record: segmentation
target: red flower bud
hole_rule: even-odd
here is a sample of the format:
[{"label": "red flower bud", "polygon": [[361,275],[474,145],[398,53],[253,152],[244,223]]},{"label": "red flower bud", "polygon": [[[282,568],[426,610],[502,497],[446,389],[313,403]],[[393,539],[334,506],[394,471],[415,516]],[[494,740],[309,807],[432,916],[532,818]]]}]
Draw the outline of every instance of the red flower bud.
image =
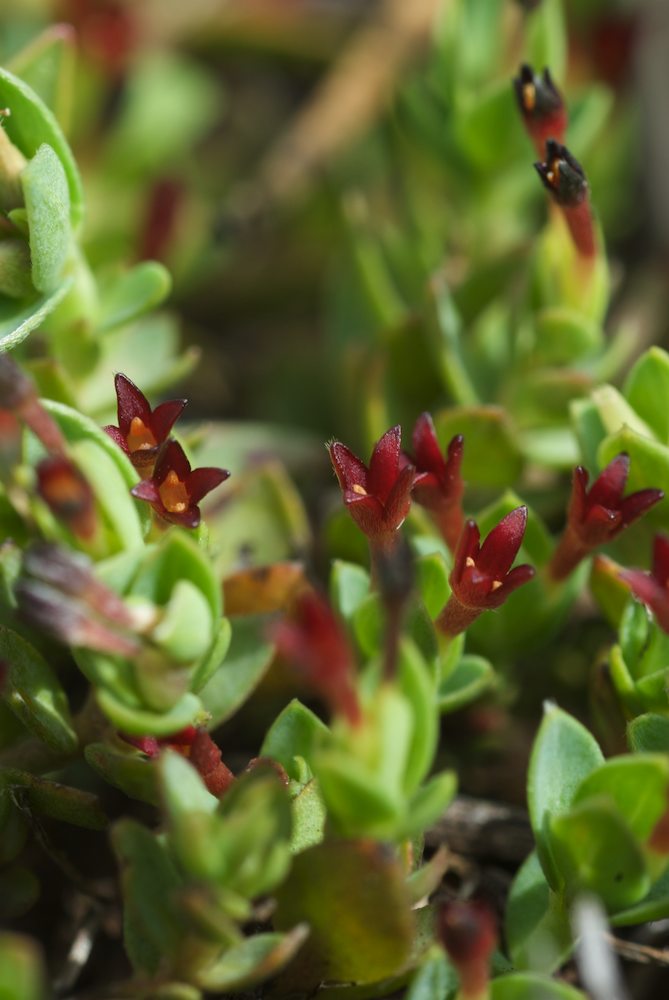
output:
[{"label": "red flower bud", "polygon": [[507,514],[491,531],[481,546],[479,529],[473,520],[467,521],[458,544],[453,567],[449,580],[452,592],[448,602],[436,621],[437,627],[447,635],[454,636],[465,630],[484,610],[498,608],[516,588],[527,582],[534,576],[534,568],[525,564],[511,569],[523,539],[527,520],[527,507],[521,506]]},{"label": "red flower bud", "polygon": [[550,138],[546,143],[545,162],[538,162],[534,165],[545,187],[561,210],[569,229],[576,249],[584,257],[591,258],[595,256],[597,249],[592,214],[589,197],[589,187],[583,168],[566,147]]},{"label": "red flower bud", "polygon": [[464,487],[461,472],[464,439],[460,434],[452,438],[444,455],[441,450],[430,413],[423,413],[418,419],[414,428],[412,441],[416,474],[413,487],[413,498],[422,506],[427,508],[450,549],[455,550],[464,525],[464,516],[461,503]]},{"label": "red flower bud", "polygon": [[115,378],[117,401],[118,426],[110,425],[104,428],[107,433],[130,458],[134,465],[142,475],[149,475],[155,463],[161,445],[167,440],[174,425],[187,403],[184,399],[167,401],[152,409],[147,399],[134,383],[120,372]]},{"label": "red flower bud", "polygon": [[562,143],[567,125],[567,115],[561,95],[553,83],[549,70],[545,68],[542,75],[535,74],[531,66],[523,64],[518,75],[513,81],[513,86],[525,127],[534,144],[538,156],[543,156],[546,144],[549,139]]},{"label": "red flower bud", "polygon": [[658,624],[665,632],[669,633],[669,537],[659,533],[654,539],[652,568],[650,573],[635,569],[621,571],[619,575],[630,587],[635,596],[650,608],[654,615]]},{"label": "red flower bud", "polygon": [[401,461],[401,428],[397,425],[385,433],[374,447],[369,467],[365,466],[346,446],[334,440],[328,447],[332,464],[342,490],[344,503],[349,513],[373,545],[386,546],[394,541],[394,537],[404,521],[410,509],[411,491],[415,476],[415,469]]},{"label": "red flower bud", "polygon": [[497,943],[496,921],[492,912],[487,905],[479,901],[455,901],[445,903],[438,914],[437,932],[442,944],[457,972],[460,979],[462,997],[471,1000],[487,995],[486,990],[490,975],[490,959]]},{"label": "red flower bud", "polygon": [[343,715],[352,726],[361,722],[361,711],[353,681],[354,657],[344,630],[325,600],[313,591],[306,591],[298,597],[291,616],[274,626],[271,631],[271,636],[282,658],[300,668],[311,685],[322,694],[335,713]]},{"label": "red flower bud", "polygon": [[224,469],[207,467],[192,470],[189,462],[180,444],[171,439],[161,451],[151,478],[141,481],[131,491],[132,495],[139,499],[149,502],[157,514],[165,520],[189,528],[195,528],[200,524],[201,514],[198,503],[208,493],[228,478],[230,473]]},{"label": "red flower bud", "polygon": [[95,532],[97,521],[92,489],[86,479],[69,458],[61,455],[56,455],[42,460],[37,467],[37,492],[57,519],[62,522],[77,536],[83,539],[90,539]]},{"label": "red flower bud", "polygon": [[580,466],[574,470],[571,496],[567,514],[567,525],[548,567],[549,575],[556,580],[564,579],[593,549],[612,540],[663,498],[663,491],[658,489],[643,489],[623,498],[623,492],[628,478],[630,461],[627,454],[621,453],[612,460],[587,492],[586,488],[589,477],[586,469]]}]

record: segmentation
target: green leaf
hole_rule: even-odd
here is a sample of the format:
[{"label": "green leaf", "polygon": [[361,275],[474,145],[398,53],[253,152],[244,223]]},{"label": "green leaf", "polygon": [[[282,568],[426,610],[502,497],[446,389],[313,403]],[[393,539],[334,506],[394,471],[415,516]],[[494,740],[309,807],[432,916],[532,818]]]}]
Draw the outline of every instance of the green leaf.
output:
[{"label": "green leaf", "polygon": [[21,176],[28,222],[32,268],[32,281],[37,290],[47,294],[55,291],[61,281],[70,252],[71,241],[69,192],[67,178],[60,159],[49,145],[43,143],[24,169]]},{"label": "green leaf", "polygon": [[155,836],[135,821],[126,819],[117,823],[112,832],[112,843],[120,864],[124,904],[124,938],[126,950],[134,968],[139,972],[154,975],[175,961],[178,944],[182,933],[176,912],[175,897],[181,881],[165,847],[159,843]]},{"label": "green leaf", "polygon": [[131,735],[140,736],[151,735],[159,737],[168,736],[193,723],[203,714],[202,704],[199,697],[191,693],[187,693],[167,711],[151,711],[131,706],[119,700],[112,691],[103,689],[96,692],[96,698],[101,709],[117,729]]},{"label": "green leaf", "polygon": [[422,787],[417,790],[407,803],[406,814],[404,821],[398,824],[395,835],[397,839],[408,839],[421,833],[434,823],[444,812],[452,800],[457,790],[457,778],[454,772],[446,771],[432,777]]},{"label": "green leaf", "polygon": [[632,407],[653,431],[661,442],[669,444],[669,414],[665,403],[669,395],[669,353],[654,345],[638,359],[626,378],[623,391],[626,399]]},{"label": "green leaf", "polygon": [[577,790],[572,801],[574,806],[584,803],[590,798],[606,798],[615,805],[635,836],[641,842],[647,840],[657,822],[666,810],[669,787],[669,759],[660,754],[620,755],[608,760],[584,779]]},{"label": "green leaf", "polygon": [[613,926],[630,926],[657,920],[667,919],[669,915],[669,869],[667,869],[658,880],[654,883],[645,897],[632,906],[616,913],[610,918]]},{"label": "green leaf", "polygon": [[154,763],[143,755],[129,747],[126,752],[104,743],[92,743],[85,747],[84,754],[87,763],[110,784],[119,789],[132,798],[157,806],[161,801],[158,788],[157,771]]},{"label": "green leaf", "polygon": [[46,979],[41,952],[31,939],[16,934],[2,933],[0,937],[0,994],[4,1000],[43,1000],[47,994]]},{"label": "green leaf", "polygon": [[327,812],[316,780],[313,779],[302,785],[292,799],[293,830],[290,847],[292,853],[298,853],[323,841]]},{"label": "green leaf", "polygon": [[444,714],[455,711],[471,703],[492,687],[495,682],[495,673],[489,661],[479,656],[468,654],[461,658],[454,668],[441,683],[438,690],[438,701],[440,711]]},{"label": "green leaf", "polygon": [[131,593],[149,600],[161,607],[166,607],[171,599],[175,588],[181,580],[187,580],[198,589],[208,602],[212,618],[218,620],[222,613],[221,587],[207,555],[191,535],[178,527],[167,531],[159,543],[147,550],[145,557],[140,564],[131,586]]},{"label": "green leaf", "polygon": [[0,106],[11,108],[11,116],[4,120],[3,127],[11,140],[29,160],[34,157],[41,145],[47,144],[55,151],[64,169],[68,185],[72,226],[76,227],[83,217],[83,192],[81,180],[73,155],[53,114],[24,82],[5,70],[0,70]]},{"label": "green leaf", "polygon": [[329,733],[327,726],[309,709],[297,699],[293,699],[279,714],[266,734],[259,752],[259,756],[273,759],[280,763],[293,780],[300,780],[300,769],[295,758],[302,758],[312,770],[314,752]]},{"label": "green leaf", "polygon": [[67,279],[49,296],[45,296],[26,304],[18,303],[8,298],[0,302],[0,354],[11,350],[23,341],[31,332],[39,327],[60,302],[71,287],[71,282]]},{"label": "green leaf", "polygon": [[257,934],[245,939],[242,943],[227,950],[224,955],[215,965],[198,972],[197,981],[200,986],[209,991],[236,991],[250,988],[275,975],[292,960],[310,933],[306,924],[296,926],[288,934],[274,933]]},{"label": "green leaf", "polygon": [[401,816],[401,806],[396,797],[379,779],[378,775],[360,764],[356,767],[350,754],[334,751],[319,753],[316,763],[316,774],[328,811],[328,817],[334,828],[340,835],[351,837],[364,833],[369,836],[386,837],[393,835]]},{"label": "green leaf", "polygon": [[205,708],[212,716],[211,726],[217,725],[235,713],[259,683],[269,668],[274,658],[274,645],[267,637],[268,618],[264,615],[232,618],[232,637],[229,650],[221,667],[210,679],[200,691],[200,697]]},{"label": "green leaf", "polygon": [[459,982],[456,972],[443,954],[433,957],[429,957],[415,972],[405,996],[405,1000],[453,1000],[457,993],[459,986]]},{"label": "green leaf", "polygon": [[311,928],[310,936],[287,973],[287,982],[303,991],[313,989],[323,980],[368,983],[390,976],[401,968],[409,957],[414,930],[412,914],[402,868],[397,858],[382,845],[369,841],[334,840],[324,842],[296,856],[289,876],[276,892],[277,906],[274,925],[279,929],[287,929],[305,921]]},{"label": "green leaf", "polygon": [[629,743],[633,751],[643,753],[669,753],[669,716],[649,713],[637,717],[629,723],[627,733]]},{"label": "green leaf", "polygon": [[604,759],[600,749],[593,737],[577,720],[555,706],[548,703],[545,708],[545,714],[533,746],[528,773],[528,805],[531,823],[546,875],[552,885],[559,885],[560,879],[550,860],[549,824],[552,817],[560,815],[568,810],[578,787],[583,779],[602,763]]},{"label": "green leaf", "polygon": [[152,630],[151,637],[170,659],[181,664],[192,664],[203,657],[212,644],[213,626],[211,607],[202,591],[188,579],[180,579],[175,583],[159,624]]},{"label": "green leaf", "polygon": [[586,1000],[586,994],[565,983],[552,980],[530,973],[514,973],[494,979],[491,985],[490,1000]]},{"label": "green leaf", "polygon": [[11,57],[7,64],[7,68],[24,82],[28,84],[37,95],[53,112],[65,131],[67,131],[65,123],[69,118],[74,83],[76,38],[74,30],[70,25],[57,24],[47,28]]},{"label": "green leaf", "polygon": [[200,691],[222,666],[230,646],[232,635],[232,628],[230,622],[227,618],[221,618],[218,627],[218,631],[210,648],[196,668],[191,681],[191,688],[196,694]]},{"label": "green leaf", "polygon": [[100,332],[104,333],[117,327],[130,322],[159,305],[168,295],[171,289],[171,279],[169,273],[161,263],[146,260],[101,287],[100,306]]},{"label": "green leaf", "polygon": [[578,359],[595,353],[600,350],[603,342],[603,334],[600,326],[582,314],[574,310],[560,307],[552,307],[541,310],[535,317],[536,344],[533,356],[543,364],[552,365],[568,364]]},{"label": "green leaf", "polygon": [[616,808],[606,797],[588,799],[575,806],[567,813],[553,816],[550,822],[551,845],[553,856],[570,895],[586,890],[595,893],[611,912],[636,904],[650,889],[650,881],[641,847]]},{"label": "green leaf", "polygon": [[543,0],[537,9],[528,14],[526,43],[527,61],[537,68],[549,67],[556,80],[563,79],[566,69],[567,45],[567,28],[562,7],[562,0]]},{"label": "green leaf", "polygon": [[19,796],[24,797],[30,809],[40,814],[81,827],[94,830],[106,829],[108,821],[97,796],[90,793],[21,771],[12,769],[4,772],[3,776],[8,788],[14,789]]},{"label": "green leaf", "polygon": [[504,488],[517,479],[522,468],[522,458],[515,442],[515,433],[504,410],[495,406],[461,407],[438,411],[434,416],[435,426],[440,443],[443,447],[457,434],[463,434],[466,442],[462,467],[462,476],[472,486]]},{"label": "green leaf", "polygon": [[420,556],[416,561],[416,572],[419,592],[430,617],[434,620],[445,605],[450,595],[449,574],[449,567],[443,555],[438,552],[433,552]]},{"label": "green leaf", "polygon": [[40,653],[18,634],[0,625],[0,659],[8,668],[3,694],[10,708],[30,732],[57,754],[70,754],[76,749],[78,742],[73,726],[66,694],[53,670]]},{"label": "green leaf", "polygon": [[551,892],[537,852],[533,851],[520,868],[512,884],[507,905],[505,921],[505,933],[510,956],[516,966],[550,972],[564,962],[572,947],[570,926],[567,911],[557,895]]},{"label": "green leaf", "polygon": [[369,593],[370,583],[369,573],[360,566],[340,560],[333,560],[329,584],[330,599],[333,606],[346,621],[350,621],[357,609]]},{"label": "green leaf", "polygon": [[644,605],[634,600],[628,600],[620,622],[619,635],[622,656],[628,668],[634,672],[642,653],[647,645],[649,637],[650,625],[650,617],[648,611]]}]

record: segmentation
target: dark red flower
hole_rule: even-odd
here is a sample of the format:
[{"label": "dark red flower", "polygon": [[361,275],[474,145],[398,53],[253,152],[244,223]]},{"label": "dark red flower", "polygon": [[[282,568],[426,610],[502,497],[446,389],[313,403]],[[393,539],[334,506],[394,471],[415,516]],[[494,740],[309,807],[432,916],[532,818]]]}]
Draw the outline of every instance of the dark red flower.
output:
[{"label": "dark red flower", "polygon": [[335,441],[328,446],[331,460],[343,494],[344,503],[352,517],[372,543],[383,545],[393,541],[396,532],[400,528],[410,509],[411,491],[415,476],[415,468],[401,461],[401,428],[396,426],[385,433],[375,446],[371,458],[369,468],[342,443]]},{"label": "dark red flower", "polygon": [[87,480],[70,459],[63,455],[53,455],[40,461],[36,469],[38,494],[48,506],[55,517],[77,536],[83,539],[90,539],[95,532],[97,523],[93,492]]},{"label": "dark red flower", "polygon": [[193,470],[180,444],[170,439],[160,452],[153,475],[137,484],[130,492],[137,498],[149,502],[157,514],[167,521],[190,528],[196,528],[202,519],[198,504],[203,497],[229,477],[229,471],[220,468],[206,467]]},{"label": "dark red flower", "polygon": [[498,608],[514,590],[531,579],[535,572],[534,568],[525,564],[511,569],[523,539],[527,520],[527,507],[521,506],[508,513],[490,532],[481,546],[479,528],[473,520],[466,521],[456,552],[453,567],[449,580],[452,592],[448,602],[435,623],[446,635],[457,635],[470,625],[484,610]]},{"label": "dark red flower", "polygon": [[430,413],[423,413],[418,419],[414,427],[412,439],[414,455],[413,460],[416,472],[412,493],[415,501],[428,509],[450,549],[454,552],[464,525],[464,516],[461,503],[464,490],[464,483],[461,476],[464,440],[462,435],[456,435],[450,442],[444,455],[441,450]]},{"label": "dark red flower", "polygon": [[669,633],[669,537],[663,534],[658,534],[654,538],[652,567],[650,573],[635,569],[621,571],[619,575],[630,587],[635,596],[652,610],[659,625],[665,632]]},{"label": "dark red flower", "polygon": [[155,463],[161,445],[167,440],[174,425],[186,405],[186,400],[169,400],[152,409],[147,399],[134,383],[123,374],[119,373],[115,377],[115,385],[117,401],[118,426],[110,425],[104,428],[107,433],[131,459],[137,469],[148,474]]},{"label": "dark red flower", "polygon": [[594,226],[589,196],[589,186],[582,166],[572,155],[567,148],[553,139],[546,141],[545,162],[536,162],[534,165],[545,187],[561,210],[570,231],[573,242],[579,254],[588,258],[594,257],[597,251]]},{"label": "dark red flower", "polygon": [[271,636],[282,658],[298,667],[312,686],[322,694],[335,713],[343,715],[354,726],[361,720],[361,712],[356,691],[353,683],[354,657],[346,635],[340,623],[326,601],[314,591],[305,591],[298,598],[290,616],[274,626],[271,631]]},{"label": "dark red flower", "polygon": [[567,515],[567,525],[549,565],[549,574],[556,580],[563,579],[595,548],[612,540],[623,530],[639,518],[664,497],[663,490],[649,488],[639,491],[622,498],[629,472],[630,460],[628,454],[622,453],[613,458],[587,492],[588,472],[581,465],[574,470],[571,495]]},{"label": "dark red flower", "polygon": [[523,64],[518,75],[513,81],[513,86],[525,127],[534,144],[538,156],[543,156],[546,143],[550,138],[562,143],[567,125],[567,113],[560,93],[553,83],[549,70],[545,68],[542,75],[536,74],[531,66]]},{"label": "dark red flower", "polygon": [[488,905],[478,900],[465,901],[451,900],[442,905],[437,917],[437,934],[460,978],[462,998],[479,998],[486,995],[490,974],[490,960],[497,944],[497,930],[494,914]]}]

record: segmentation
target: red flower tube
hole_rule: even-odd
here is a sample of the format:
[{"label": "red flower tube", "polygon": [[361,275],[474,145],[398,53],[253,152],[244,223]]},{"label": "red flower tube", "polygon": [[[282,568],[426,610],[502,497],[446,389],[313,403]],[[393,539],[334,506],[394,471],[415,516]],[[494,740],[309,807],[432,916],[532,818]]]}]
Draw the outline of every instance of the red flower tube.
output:
[{"label": "red flower tube", "polygon": [[518,75],[513,81],[513,86],[525,128],[533,142],[538,156],[543,156],[546,144],[550,138],[562,144],[567,125],[567,113],[560,93],[553,83],[549,70],[545,68],[542,75],[536,74],[531,66],[523,64]]},{"label": "red flower tube", "polygon": [[597,251],[593,219],[589,195],[589,187],[583,168],[566,147],[553,139],[546,141],[545,162],[538,162],[534,165],[545,187],[561,211],[570,231],[575,248],[582,257],[593,258]]}]

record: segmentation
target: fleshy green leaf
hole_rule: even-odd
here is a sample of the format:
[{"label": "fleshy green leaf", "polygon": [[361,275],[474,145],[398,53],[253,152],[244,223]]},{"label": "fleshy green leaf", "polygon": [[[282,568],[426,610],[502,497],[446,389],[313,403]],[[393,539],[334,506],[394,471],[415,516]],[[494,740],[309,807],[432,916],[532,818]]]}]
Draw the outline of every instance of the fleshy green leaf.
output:
[{"label": "fleshy green leaf", "polygon": [[64,169],[60,159],[49,145],[43,144],[25,168],[21,176],[28,222],[32,268],[32,281],[37,290],[46,294],[54,292],[61,281],[69,255],[71,242],[69,189]]},{"label": "fleshy green leaf", "polygon": [[560,982],[529,973],[513,973],[492,980],[490,996],[491,1000],[586,1000],[586,994],[563,982]]},{"label": "fleshy green leaf", "polygon": [[84,755],[88,764],[109,783],[118,788],[132,798],[154,805],[160,805],[156,768],[152,761],[128,747],[127,752],[103,743],[92,743],[85,747]]},{"label": "fleshy green leaf", "polygon": [[267,671],[274,657],[274,645],[266,636],[268,621],[266,615],[232,618],[232,637],[229,650],[221,667],[200,691],[200,697],[205,708],[212,715],[212,725],[217,725],[232,715],[250,695]]},{"label": "fleshy green leaf", "polygon": [[463,434],[466,442],[462,467],[462,476],[471,486],[506,488],[517,479],[522,467],[522,459],[515,442],[515,433],[510,425],[505,411],[495,406],[479,406],[475,407],[454,407],[435,413],[434,420],[440,443],[445,446],[455,434]]},{"label": "fleshy green leaf", "polygon": [[4,696],[10,708],[32,734],[47,744],[56,754],[71,754],[76,749],[78,741],[73,726],[66,694],[57,677],[42,655],[23,638],[8,628],[0,626],[0,658],[8,667],[4,691]]},{"label": "fleshy green leaf", "polygon": [[456,972],[443,954],[427,959],[419,968],[414,975],[404,1000],[453,1000],[457,993],[459,986],[459,982]]},{"label": "fleshy green leaf", "polygon": [[118,730],[137,736],[153,735],[158,736],[168,736],[195,722],[198,716],[203,714],[202,703],[196,695],[187,693],[167,711],[155,712],[131,706],[117,699],[111,690],[99,690],[96,695],[99,706]]},{"label": "fleshy green leaf", "polygon": [[0,937],[0,994],[4,1000],[43,1000],[46,995],[46,978],[40,951],[30,938],[4,932]]},{"label": "fleshy green leaf", "polygon": [[633,751],[644,753],[669,753],[669,716],[649,713],[637,717],[629,723],[627,735],[629,743]]},{"label": "fleshy green leaf", "polygon": [[292,780],[299,780],[300,772],[295,758],[301,758],[311,767],[315,750],[329,733],[327,726],[309,709],[297,699],[293,699],[282,711],[275,720],[266,734],[259,753],[260,757],[267,757],[279,762]]},{"label": "fleshy green leaf", "polygon": [[513,881],[508,900],[505,921],[506,938],[511,958],[516,966],[550,972],[564,961],[571,949],[571,933],[567,911],[557,895],[551,892],[537,853],[533,851],[522,865]]},{"label": "fleshy green leaf", "polygon": [[368,572],[358,565],[334,559],[330,576],[330,598],[333,606],[346,621],[350,620],[357,609],[369,593],[370,581]]},{"label": "fleshy green leaf", "polygon": [[107,827],[108,821],[97,796],[88,792],[18,770],[6,770],[3,776],[7,786],[15,789],[17,794],[23,797],[31,810],[55,819],[93,830],[102,830]]},{"label": "fleshy green leaf", "polygon": [[171,278],[164,266],[155,261],[145,261],[117,277],[102,288],[100,304],[101,317],[100,330],[104,332],[130,322],[159,305],[169,294],[171,287]]},{"label": "fleshy green leaf", "polygon": [[663,443],[669,443],[669,412],[665,402],[669,395],[669,353],[654,345],[638,359],[627,376],[624,385],[624,395],[629,403]]},{"label": "fleshy green leaf", "polygon": [[467,654],[461,658],[454,668],[441,683],[438,690],[438,698],[440,711],[445,714],[455,711],[471,703],[492,687],[495,682],[495,673],[489,661],[482,657],[471,654]]},{"label": "fleshy green leaf", "polygon": [[572,800],[574,806],[587,802],[590,798],[604,797],[615,805],[633,833],[642,842],[648,839],[655,825],[666,809],[669,786],[669,759],[660,754],[624,755],[607,760],[603,765],[592,772],[581,782]]},{"label": "fleshy green leaf", "polygon": [[23,341],[34,330],[38,328],[61,301],[71,286],[67,279],[51,295],[42,297],[28,304],[18,303],[6,297],[0,304],[0,353],[11,350]]},{"label": "fleshy green leaf", "polygon": [[277,974],[293,958],[308,936],[309,932],[307,925],[299,925],[287,934],[275,933],[256,934],[246,939],[241,943],[227,950],[222,958],[214,965],[199,972],[197,979],[200,986],[209,991],[235,991],[251,988],[266,979]]}]

